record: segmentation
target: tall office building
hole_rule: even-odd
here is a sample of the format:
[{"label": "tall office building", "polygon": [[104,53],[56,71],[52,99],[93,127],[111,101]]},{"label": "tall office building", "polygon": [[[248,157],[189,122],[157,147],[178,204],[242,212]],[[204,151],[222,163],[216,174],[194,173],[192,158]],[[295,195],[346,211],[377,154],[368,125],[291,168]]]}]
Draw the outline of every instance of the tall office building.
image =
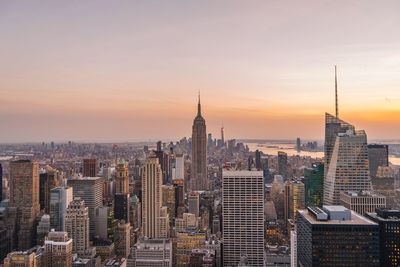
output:
[{"label": "tall office building", "polygon": [[65,226],[64,219],[64,215],[69,204],[73,199],[73,187],[57,187],[50,190],[50,225],[52,229],[55,229],[55,231],[64,231]]},{"label": "tall office building", "polygon": [[172,178],[175,179],[184,179],[185,168],[184,167],[184,155],[182,154],[176,154],[175,165],[175,177]]},{"label": "tall office building", "polygon": [[296,224],[297,238],[297,252],[298,266],[310,267],[315,266],[324,266],[328,267],[345,266],[379,266],[379,229],[377,224],[370,220],[352,211],[341,206],[323,206],[323,209],[316,207],[310,207],[306,210],[299,210]]},{"label": "tall office building", "polygon": [[329,165],[327,165],[327,172],[324,181],[324,205],[340,205],[340,191],[371,191],[371,181],[369,175],[367,140],[366,133],[362,130],[358,131],[354,131],[354,129],[349,129],[344,133],[338,133],[336,136],[332,151],[330,155]]},{"label": "tall office building", "polygon": [[379,224],[380,250],[380,262],[381,266],[394,267],[400,265],[400,251],[399,247],[400,243],[400,210],[379,209],[374,213],[367,213],[366,217],[375,222]]},{"label": "tall office building", "polygon": [[264,192],[263,171],[248,171],[240,170],[232,171],[223,169],[222,192],[223,239],[224,249],[223,266],[237,266],[241,256],[243,255],[247,256],[248,261],[251,266],[263,266],[264,260]]},{"label": "tall office building", "polygon": [[225,145],[224,131],[224,127],[222,124],[221,131],[221,144],[223,148]]},{"label": "tall office building", "polygon": [[284,179],[287,179],[288,159],[287,153],[280,151],[278,151],[278,173],[283,176]]},{"label": "tall office building", "polygon": [[162,192],[161,188],[162,184],[162,171],[157,157],[153,157],[151,156],[146,159],[144,164],[142,168],[142,236],[149,238],[157,238],[159,235],[159,226],[157,223],[160,216],[160,210],[162,206]]},{"label": "tall office building", "polygon": [[77,253],[81,258],[88,254],[89,250],[89,213],[88,209],[85,205],[85,201],[79,198],[75,198],[69,205],[66,210],[65,219],[65,230],[73,241],[73,253]]},{"label": "tall office building", "polygon": [[190,190],[194,191],[199,190],[204,191],[208,190],[207,162],[207,153],[206,149],[207,145],[206,141],[206,125],[205,120],[202,116],[201,111],[200,97],[199,95],[198,110],[197,115],[194,120],[192,130],[192,168],[190,182],[189,184]]},{"label": "tall office building", "polygon": [[163,184],[166,184],[170,182],[169,171],[170,166],[169,165],[169,156],[167,152],[166,154],[162,148],[162,144],[161,141],[158,141],[157,144],[157,148],[154,152],[159,161],[160,167],[161,167],[163,180]]},{"label": "tall office building", "polygon": [[127,194],[129,193],[129,182],[128,177],[129,179],[128,165],[124,162],[120,162],[116,167],[116,193]]},{"label": "tall office building", "polygon": [[371,177],[376,177],[377,171],[378,171],[378,167],[382,166],[384,167],[388,166],[389,163],[388,158],[388,145],[380,144],[369,144],[368,147],[368,153],[369,165],[370,173]]},{"label": "tall office building", "polygon": [[319,162],[313,163],[311,168],[304,168],[304,176],[305,198],[305,206],[315,206],[322,207],[323,199],[323,194],[324,172],[324,164]]},{"label": "tall office building", "polygon": [[114,218],[118,220],[124,220],[125,222],[129,222],[130,220],[130,206],[131,202],[129,193],[116,193],[114,197]]},{"label": "tall office building", "polygon": [[176,215],[176,211],[175,192],[175,187],[172,185],[162,185],[162,206],[163,206],[167,207],[168,213],[170,217],[170,224],[172,225],[174,218],[175,220]]},{"label": "tall office building", "polygon": [[285,214],[284,219],[285,217],[285,222],[286,224],[288,219],[291,219],[295,221],[297,216],[297,211],[300,209],[304,209],[305,207],[304,184],[302,182],[298,181],[287,181],[285,184],[284,200]]},{"label": "tall office building", "polygon": [[83,162],[83,176],[86,177],[96,177],[98,172],[97,161],[96,159],[84,159]]},{"label": "tall office building", "polygon": [[345,133],[349,130],[355,131],[355,130],[354,126],[328,113],[325,113],[325,142],[324,146],[325,150],[324,164],[325,168],[324,172],[324,176],[325,178],[329,167],[333,151],[336,141],[336,137],[337,137],[339,133]]},{"label": "tall office building", "polygon": [[256,150],[255,153],[255,166],[257,170],[262,170],[261,154],[262,153],[258,150]]},{"label": "tall office building", "polygon": [[48,234],[50,231],[50,216],[47,214],[43,214],[36,228],[36,233],[37,233],[36,237],[37,241],[36,243],[41,246],[44,244],[45,238]]},{"label": "tall office building", "polygon": [[45,262],[44,266],[49,267],[55,266],[60,267],[68,267],[72,266],[72,261],[73,257],[72,252],[73,250],[72,239],[68,237],[68,232],[57,232],[53,230],[48,234],[44,243],[45,250],[44,253],[45,258]]},{"label": "tall office building", "polygon": [[89,210],[90,226],[90,238],[92,239],[95,234],[95,219],[96,209],[102,206],[103,179],[104,178],[98,177],[85,177],[81,179],[71,179],[67,180],[67,185],[73,188],[73,198],[81,198],[85,203]]},{"label": "tall office building", "polygon": [[26,250],[32,247],[35,241],[33,237],[34,226],[40,210],[39,199],[39,176],[38,163],[30,160],[19,160],[10,162],[10,191],[9,214],[9,222],[14,234],[13,243],[13,247],[22,250]]},{"label": "tall office building", "polygon": [[40,209],[45,211],[43,212],[49,214],[50,204],[50,190],[58,186],[60,177],[59,176],[59,172],[55,169],[51,168],[50,166],[46,166],[46,168],[41,170],[39,177],[39,195]]}]

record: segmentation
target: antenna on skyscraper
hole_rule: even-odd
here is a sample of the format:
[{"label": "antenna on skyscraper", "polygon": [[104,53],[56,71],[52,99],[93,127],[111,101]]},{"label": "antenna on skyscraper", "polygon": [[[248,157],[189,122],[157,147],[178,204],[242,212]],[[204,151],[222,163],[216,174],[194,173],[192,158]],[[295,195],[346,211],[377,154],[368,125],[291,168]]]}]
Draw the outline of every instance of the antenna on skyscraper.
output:
[{"label": "antenna on skyscraper", "polygon": [[339,117],[338,102],[337,84],[337,68],[335,64],[335,113],[337,118]]}]

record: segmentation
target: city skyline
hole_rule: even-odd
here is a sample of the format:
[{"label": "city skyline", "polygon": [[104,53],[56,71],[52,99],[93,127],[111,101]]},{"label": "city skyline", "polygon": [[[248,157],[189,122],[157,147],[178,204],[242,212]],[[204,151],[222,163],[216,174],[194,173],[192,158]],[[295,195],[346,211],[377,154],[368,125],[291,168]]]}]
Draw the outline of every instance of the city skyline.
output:
[{"label": "city skyline", "polygon": [[238,1],[213,3],[148,2],[142,3],[122,2],[118,6],[105,1],[79,3],[51,3],[44,5],[6,1],[0,4],[0,31],[4,40],[0,41],[1,73],[0,120],[3,130],[0,134],[2,142],[78,141],[111,142],[165,139],[175,140],[183,136],[190,136],[190,124],[195,111],[196,91],[201,90],[204,115],[210,132],[218,137],[223,120],[228,138],[292,139],[298,136],[304,139],[323,139],[324,111],[334,113],[334,65],[338,65],[338,91],[341,118],[352,122],[367,131],[370,139],[392,139],[397,137],[400,129],[400,79],[398,75],[400,68],[399,39],[396,26],[400,21],[397,11],[400,4],[394,0],[382,5],[373,1],[353,2],[344,4],[333,1],[315,1],[307,4],[286,2],[272,3],[258,2],[244,6]]}]

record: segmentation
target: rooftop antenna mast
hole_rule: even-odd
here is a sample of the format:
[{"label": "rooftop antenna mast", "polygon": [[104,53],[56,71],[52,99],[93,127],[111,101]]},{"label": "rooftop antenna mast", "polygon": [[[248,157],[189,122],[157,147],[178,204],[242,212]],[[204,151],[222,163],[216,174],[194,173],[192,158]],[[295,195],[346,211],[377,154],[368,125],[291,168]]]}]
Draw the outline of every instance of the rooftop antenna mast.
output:
[{"label": "rooftop antenna mast", "polygon": [[339,118],[338,101],[337,85],[337,68],[335,64],[335,110],[336,118]]}]

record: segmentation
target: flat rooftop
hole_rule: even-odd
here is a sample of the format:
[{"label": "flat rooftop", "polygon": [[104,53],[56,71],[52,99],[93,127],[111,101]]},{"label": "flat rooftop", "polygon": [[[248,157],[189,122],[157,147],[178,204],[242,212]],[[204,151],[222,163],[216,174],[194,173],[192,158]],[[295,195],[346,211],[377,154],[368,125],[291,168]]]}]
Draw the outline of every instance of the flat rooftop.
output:
[{"label": "flat rooftop", "polygon": [[[299,210],[298,212],[307,220],[312,224],[317,225],[377,225],[377,223],[373,222],[373,221],[366,218],[353,211],[351,211],[351,220],[332,220],[322,221],[316,220],[312,213],[307,210]],[[341,206],[327,206],[337,210],[334,211],[342,211],[342,209],[340,209],[345,207],[338,208]]]}]

